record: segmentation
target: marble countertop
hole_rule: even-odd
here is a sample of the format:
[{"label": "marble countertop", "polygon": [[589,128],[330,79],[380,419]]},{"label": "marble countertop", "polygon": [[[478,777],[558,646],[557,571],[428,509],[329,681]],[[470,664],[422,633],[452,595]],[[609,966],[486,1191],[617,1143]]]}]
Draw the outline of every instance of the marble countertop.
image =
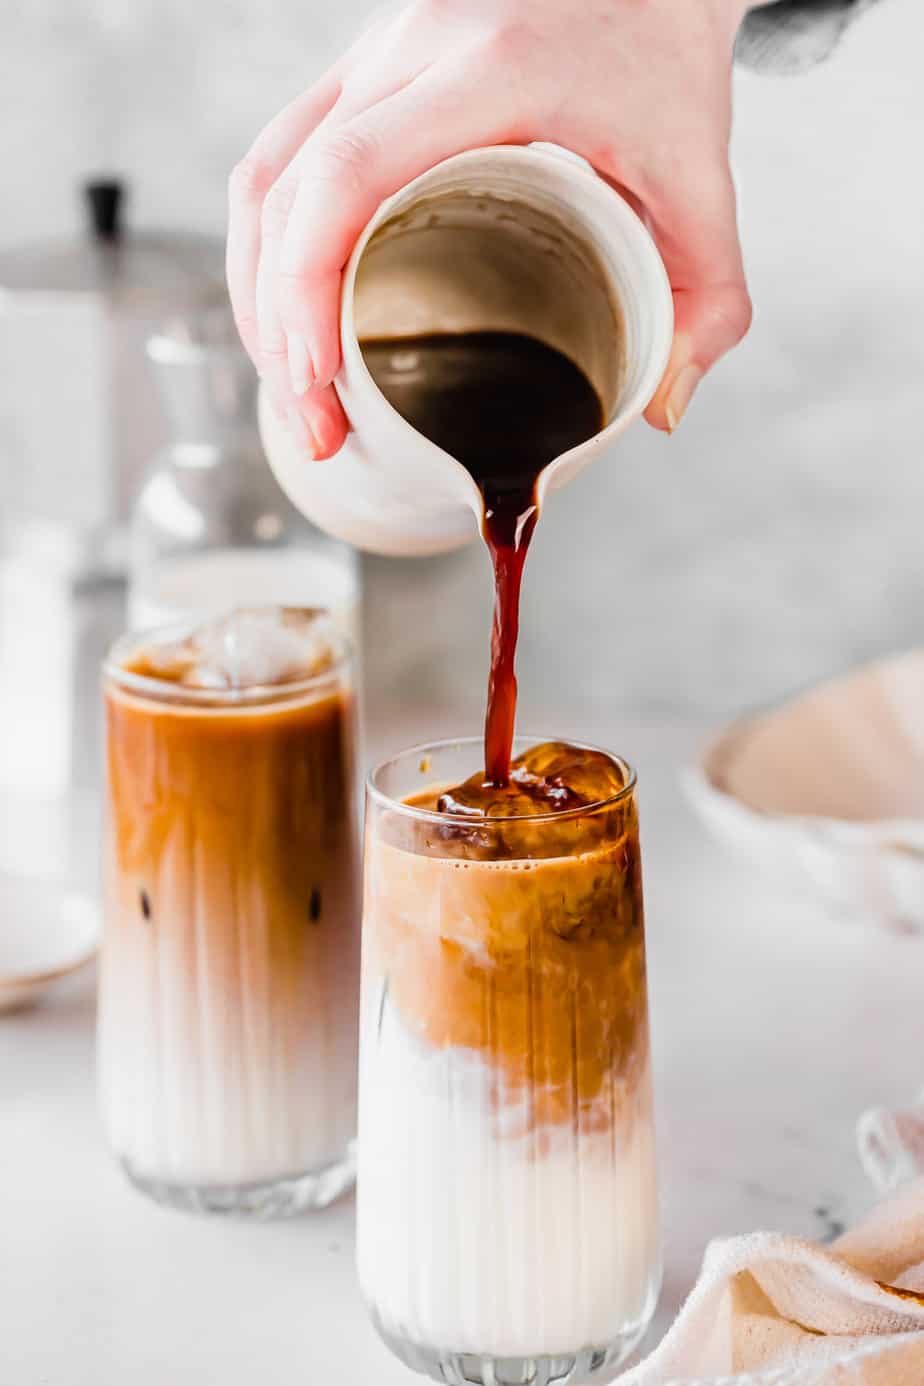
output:
[{"label": "marble countertop", "polygon": [[[683,799],[677,773],[698,744],[695,728],[600,725],[580,731],[627,753],[639,765],[665,1234],[665,1286],[649,1344],[663,1331],[690,1286],[709,1238],[764,1226],[826,1239],[867,1209],[873,1199],[854,1152],[854,1119],[867,1105],[906,1101],[924,1077],[923,940],[823,917],[810,901],[789,897],[710,840]],[[335,1386],[395,1386],[412,1378],[378,1343],[359,1301],[353,1275],[353,1200],[290,1223],[255,1225],[204,1221],[157,1208],[129,1189],[104,1150],[93,1102],[93,980],[88,975],[33,1011],[0,1018],[0,1381],[21,1386],[191,1386],[289,1386],[300,1379]],[[395,749],[413,736],[410,715],[380,741]],[[417,722],[415,731],[436,734],[442,728]]]}]

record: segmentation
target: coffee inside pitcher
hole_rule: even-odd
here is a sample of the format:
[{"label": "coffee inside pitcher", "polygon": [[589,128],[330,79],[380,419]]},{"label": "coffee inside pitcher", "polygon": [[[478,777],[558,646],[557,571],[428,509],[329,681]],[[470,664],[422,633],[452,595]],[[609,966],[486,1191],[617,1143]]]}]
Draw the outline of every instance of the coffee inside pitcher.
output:
[{"label": "coffee inside pitcher", "polygon": [[537,480],[551,462],[598,433],[616,406],[624,373],[624,335],[621,316],[594,250],[551,214],[518,201],[460,192],[425,198],[380,227],[365,253],[355,285],[357,333],[367,368],[388,402],[418,431],[465,466],[482,492],[482,529],[494,568],[495,598],[485,736],[484,792],[508,787],[517,691],[514,667],[523,565],[539,511]]},{"label": "coffee inside pitcher", "polygon": [[473,332],[362,342],[365,361],[378,386],[392,405],[421,433],[456,458],[470,471],[483,497],[482,530],[494,567],[495,597],[485,735],[485,781],[491,788],[508,785],[517,691],[514,663],[518,632],[520,586],[527,549],[539,514],[535,483],[547,463],[595,434],[603,424],[602,404],[587,376],[564,354],[531,337],[511,332]]},{"label": "coffee inside pitcher", "polygon": [[457,189],[422,195],[383,222],[367,243],[357,270],[353,304],[355,332],[359,342],[466,333],[499,332],[522,334],[557,350],[584,373],[600,399],[605,423],[615,415],[626,378],[626,336],[622,306],[613,294],[612,281],[586,229],[566,203],[537,186],[528,203],[519,196],[503,196],[496,178],[489,193],[467,183]]}]

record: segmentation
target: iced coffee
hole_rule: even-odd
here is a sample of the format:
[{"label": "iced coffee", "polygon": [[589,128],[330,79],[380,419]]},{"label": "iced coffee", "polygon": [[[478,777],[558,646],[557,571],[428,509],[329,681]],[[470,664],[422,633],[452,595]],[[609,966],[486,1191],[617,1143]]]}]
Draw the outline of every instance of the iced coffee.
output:
[{"label": "iced coffee", "polygon": [[327,1203],[351,1182],[355,1105],[359,916],[354,785],[354,714],[347,653],[331,622],[320,612],[268,608],[241,612],[193,631],[146,634],[117,644],[105,666],[108,814],[105,860],[105,917],[99,1013],[99,1079],[102,1113],[112,1149],[134,1182],[162,1201],[200,1210],[269,1215]]},{"label": "iced coffee", "polygon": [[660,1277],[640,863],[634,777],[623,761],[591,748],[517,740],[504,786],[484,774],[481,743],[467,741],[414,750],[373,772],[367,798],[361,1040],[358,1265],[362,1289],[381,1335],[408,1365],[446,1381],[576,1381],[611,1371],[639,1339],[652,1313]]}]

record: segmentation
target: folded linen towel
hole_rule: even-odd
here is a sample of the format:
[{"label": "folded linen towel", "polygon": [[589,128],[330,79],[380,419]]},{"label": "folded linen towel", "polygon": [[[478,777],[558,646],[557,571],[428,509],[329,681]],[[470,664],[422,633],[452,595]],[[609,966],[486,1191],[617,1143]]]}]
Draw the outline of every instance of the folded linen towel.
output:
[{"label": "folded linen towel", "polygon": [[860,1119],[858,1137],[862,1160],[879,1187],[894,1190],[860,1225],[827,1247],[777,1233],[759,1233],[716,1241],[708,1247],[698,1281],[661,1344],[643,1362],[620,1377],[620,1386],[924,1386],[924,1105],[907,1113],[871,1112]]}]

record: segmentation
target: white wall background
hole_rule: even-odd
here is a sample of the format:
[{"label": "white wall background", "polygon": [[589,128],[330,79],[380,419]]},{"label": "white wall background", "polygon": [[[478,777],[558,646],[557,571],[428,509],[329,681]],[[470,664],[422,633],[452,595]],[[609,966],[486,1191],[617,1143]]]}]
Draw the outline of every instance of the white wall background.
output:
[{"label": "white wall background", "polygon": [[[701,718],[752,705],[881,650],[924,639],[924,94],[924,9],[918,0],[885,0],[854,28],[835,60],[804,78],[738,77],[735,153],[746,256],[757,313],[750,339],[706,385],[679,434],[669,441],[640,426],[614,454],[553,500],[538,533],[528,571],[520,665],[524,724],[540,725],[544,706],[571,700],[575,734],[591,711]],[[356,0],[4,0],[0,20],[0,169],[0,246],[79,227],[75,182],[93,172],[123,172],[133,183],[132,217],[137,222],[222,228],[226,173],[261,123],[335,55],[368,6]],[[436,705],[453,687],[475,722],[481,709],[489,614],[486,558],[478,549],[427,564],[369,563],[369,675],[380,713],[400,701]]]}]

